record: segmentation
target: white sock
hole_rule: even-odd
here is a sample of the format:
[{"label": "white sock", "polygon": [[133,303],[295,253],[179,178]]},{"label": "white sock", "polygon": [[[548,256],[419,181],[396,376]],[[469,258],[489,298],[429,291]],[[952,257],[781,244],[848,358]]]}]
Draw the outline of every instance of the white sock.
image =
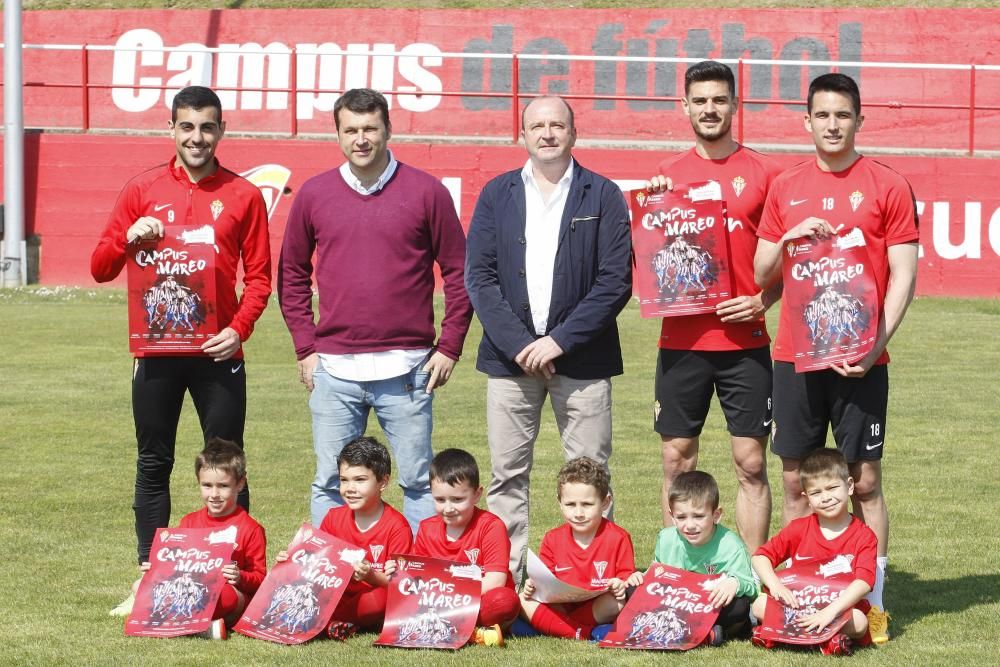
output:
[{"label": "white sock", "polygon": [[887,556],[877,557],[876,563],[875,582],[872,590],[865,598],[871,605],[879,607],[883,612],[885,609],[883,598],[883,594],[885,578],[885,574],[888,560]]}]

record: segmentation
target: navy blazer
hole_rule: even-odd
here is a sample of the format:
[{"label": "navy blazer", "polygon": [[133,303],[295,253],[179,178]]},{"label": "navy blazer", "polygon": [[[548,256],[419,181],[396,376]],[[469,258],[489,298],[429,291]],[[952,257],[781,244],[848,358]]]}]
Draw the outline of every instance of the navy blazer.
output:
[{"label": "navy blazer", "polygon": [[[556,373],[577,379],[600,379],[623,373],[623,365],[616,317],[628,301],[632,292],[630,226],[626,204],[620,189],[611,181],[576,163],[560,227],[547,332],[565,353],[555,360]],[[477,369],[492,376],[515,376],[523,373],[513,359],[525,347],[538,338],[533,325],[526,282],[525,187],[519,168],[492,179],[480,193],[469,229],[466,252],[465,283],[471,301],[484,330],[477,359]]]}]

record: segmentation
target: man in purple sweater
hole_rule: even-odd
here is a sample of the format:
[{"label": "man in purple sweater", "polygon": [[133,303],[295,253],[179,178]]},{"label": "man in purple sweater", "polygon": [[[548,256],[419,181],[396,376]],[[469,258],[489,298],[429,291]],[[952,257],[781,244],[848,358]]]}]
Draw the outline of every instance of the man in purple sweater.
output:
[{"label": "man in purple sweater", "polygon": [[[312,486],[311,519],[317,527],[329,509],[342,504],[337,458],[344,445],[364,433],[372,407],[393,449],[404,495],[403,512],[415,533],[420,521],[434,514],[429,484],[429,465],[432,458],[432,391],[447,382],[461,352],[473,312],[464,288],[465,237],[448,190],[433,176],[397,161],[387,147],[392,132],[386,99],[372,89],[352,89],[339,98],[333,111],[340,147],[348,161],[305,182],[290,211],[281,252],[278,281],[280,306],[295,345],[300,381],[309,389],[317,470]],[[445,314],[436,345],[433,307],[434,261],[439,265],[444,284]],[[319,296],[319,320],[314,322],[312,282],[314,250],[316,255],[315,275]]]}]

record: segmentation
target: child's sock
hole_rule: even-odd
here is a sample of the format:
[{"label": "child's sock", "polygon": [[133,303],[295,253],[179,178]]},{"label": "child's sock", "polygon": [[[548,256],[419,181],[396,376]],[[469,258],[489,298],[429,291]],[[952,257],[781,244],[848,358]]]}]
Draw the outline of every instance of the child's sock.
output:
[{"label": "child's sock", "polygon": [[883,593],[888,556],[877,557],[876,564],[875,580],[873,588],[865,598],[871,604],[884,611],[885,607],[883,601]]},{"label": "child's sock", "polygon": [[224,585],[222,589],[216,608],[213,614],[213,619],[223,619],[233,614],[239,605],[239,597],[235,588],[231,585]]},{"label": "child's sock", "polygon": [[512,588],[500,587],[488,591],[481,596],[480,611],[477,625],[486,626],[499,625],[504,628],[517,617],[520,610],[520,600]]},{"label": "child's sock", "polygon": [[594,626],[584,626],[574,623],[567,617],[545,604],[540,604],[532,615],[531,625],[540,632],[545,635],[570,639],[580,639],[585,640],[589,639]]}]

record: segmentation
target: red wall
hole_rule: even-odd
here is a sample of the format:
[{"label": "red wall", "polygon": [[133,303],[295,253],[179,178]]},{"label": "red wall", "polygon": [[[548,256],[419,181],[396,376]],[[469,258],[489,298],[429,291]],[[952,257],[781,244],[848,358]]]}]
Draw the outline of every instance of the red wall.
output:
[{"label": "red wall", "polygon": [[[29,186],[27,232],[42,236],[40,277],[43,284],[93,284],[89,274],[89,256],[120,189],[130,177],[170,157],[174,147],[166,138],[63,134],[33,134],[26,143],[27,181]],[[1000,191],[985,184],[1000,183],[1000,161],[977,159],[910,157],[879,157],[911,180],[921,212],[921,254],[918,293],[978,296],[1000,296]],[[478,193],[486,181],[502,171],[521,167],[527,155],[517,146],[414,144],[395,142],[392,147],[398,158],[443,178],[457,196],[462,222],[467,225]],[[286,167],[291,173],[288,183],[292,196],[306,179],[343,161],[336,143],[323,141],[226,139],[218,151],[224,165],[241,173],[268,162]],[[619,181],[645,179],[654,173],[663,154],[655,151],[600,150],[579,148],[574,152],[581,163]],[[278,251],[290,202],[288,195],[278,202],[270,222],[273,253]],[[803,156],[783,155],[778,157],[789,165]]]}]

